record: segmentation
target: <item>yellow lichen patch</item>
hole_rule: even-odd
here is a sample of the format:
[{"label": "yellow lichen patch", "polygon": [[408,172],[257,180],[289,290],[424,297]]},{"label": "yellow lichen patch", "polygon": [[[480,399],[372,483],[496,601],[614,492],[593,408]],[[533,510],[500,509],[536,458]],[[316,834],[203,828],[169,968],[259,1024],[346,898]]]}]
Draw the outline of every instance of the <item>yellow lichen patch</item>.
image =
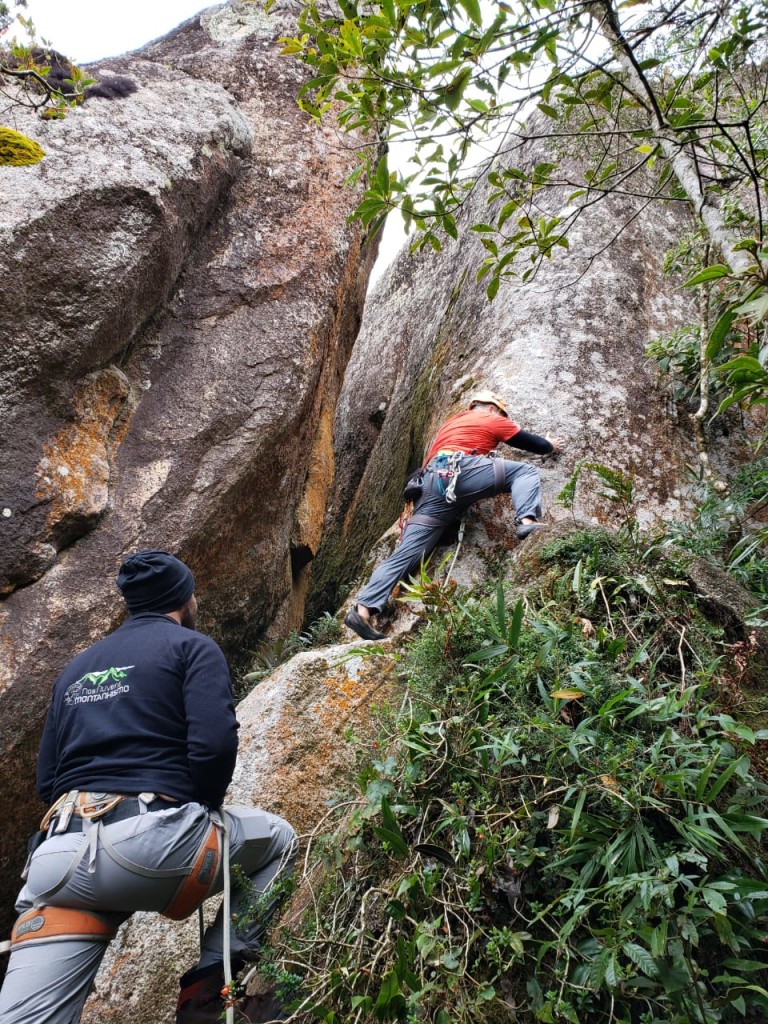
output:
[{"label": "yellow lichen patch", "polygon": [[316,703],[311,710],[318,717],[323,734],[337,732],[353,725],[356,732],[363,725],[365,731],[369,731],[371,727],[369,713],[372,696],[371,680],[363,678],[342,674],[327,676],[325,680],[327,690],[323,700]]},{"label": "yellow lichen patch", "polygon": [[52,501],[47,519],[50,529],[69,517],[96,517],[106,507],[110,471],[109,458],[112,447],[110,435],[122,404],[129,392],[128,382],[119,370],[112,368],[89,375],[83,382],[74,399],[74,420],[66,425],[44,445],[43,454],[37,469],[37,498]]},{"label": "yellow lichen patch", "polygon": [[0,165],[9,166],[25,166],[39,163],[45,154],[43,150],[37,142],[12,129],[0,126]]}]

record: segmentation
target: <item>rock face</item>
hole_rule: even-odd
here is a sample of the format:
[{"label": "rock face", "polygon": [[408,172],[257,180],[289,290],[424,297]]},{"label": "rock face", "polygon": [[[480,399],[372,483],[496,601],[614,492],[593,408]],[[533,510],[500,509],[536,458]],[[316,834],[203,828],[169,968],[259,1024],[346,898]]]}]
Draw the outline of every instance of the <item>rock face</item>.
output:
[{"label": "rock face", "polygon": [[[308,564],[317,551],[332,468],[331,429],[341,379],[359,323],[371,254],[359,232],[345,224],[356,197],[344,184],[353,160],[331,129],[319,130],[295,106],[304,69],[279,54],[278,38],[292,27],[283,14],[265,14],[260,4],[234,2],[203,13],[141,51],[89,70],[125,74],[139,84],[137,93],[121,101],[90,100],[58,122],[18,113],[18,127],[41,144],[47,156],[34,167],[1,167],[0,258],[0,406],[4,440],[0,476],[0,727],[4,785],[2,857],[15,867],[33,818],[31,785],[39,728],[54,678],[68,658],[116,625],[124,613],[113,579],[124,554],[145,547],[168,548],[188,562],[196,574],[202,627],[237,655],[275,621],[284,629],[301,622]],[[5,872],[5,906],[16,892],[15,871]]]},{"label": "rock face", "polygon": [[[678,430],[643,355],[647,342],[693,317],[688,293],[661,272],[663,252],[676,243],[686,224],[683,208],[656,206],[637,212],[629,198],[612,198],[591,208],[572,233],[570,254],[560,250],[529,282],[507,277],[492,304],[474,277],[485,254],[478,235],[467,230],[470,224],[487,219],[487,192],[477,189],[462,216],[463,233],[439,253],[401,254],[370,294],[361,331],[347,374],[335,424],[336,476],[327,529],[313,577],[312,609],[334,606],[343,594],[339,584],[352,580],[372,542],[393,521],[402,506],[401,491],[408,472],[421,462],[427,442],[444,418],[465,407],[468,394],[480,388],[493,388],[509,401],[512,416],[525,430],[562,437],[566,450],[557,462],[507,450],[507,456],[540,463],[550,517],[566,515],[551,506],[579,460],[595,461],[635,474],[641,519],[671,518],[686,508],[684,463],[696,463],[693,441]],[[514,545],[510,517],[498,519],[505,502],[498,498],[480,515],[504,546]],[[606,508],[588,479],[580,490],[576,511],[585,520],[602,517]],[[567,203],[564,195],[549,195],[550,215]],[[546,156],[536,148],[529,155],[532,165]]]},{"label": "rock face", "polygon": [[[227,803],[257,805],[287,818],[304,840],[300,857],[305,854],[307,837],[329,815],[328,803],[348,785],[355,762],[355,747],[349,736],[363,741],[373,733],[371,709],[386,702],[397,688],[392,660],[381,657],[365,659],[350,652],[353,645],[341,645],[298,655],[261,682],[238,707],[240,729],[240,753]],[[153,1024],[172,1020],[180,975],[196,962],[199,952],[197,915],[183,922],[172,922],[150,914],[136,914],[123,926],[108,951],[98,976],[95,991],[86,1005],[82,1024]],[[209,919],[214,915],[217,901],[212,900],[206,910]]]},{"label": "rock face", "polygon": [[753,620],[760,622],[766,617],[757,610],[757,598],[733,579],[723,568],[704,558],[695,557],[687,567],[687,573],[693,588],[699,596],[703,608],[710,619],[723,625],[729,640],[733,643],[731,654],[739,685],[749,697],[751,691],[763,692],[768,678],[768,627],[756,624]]}]

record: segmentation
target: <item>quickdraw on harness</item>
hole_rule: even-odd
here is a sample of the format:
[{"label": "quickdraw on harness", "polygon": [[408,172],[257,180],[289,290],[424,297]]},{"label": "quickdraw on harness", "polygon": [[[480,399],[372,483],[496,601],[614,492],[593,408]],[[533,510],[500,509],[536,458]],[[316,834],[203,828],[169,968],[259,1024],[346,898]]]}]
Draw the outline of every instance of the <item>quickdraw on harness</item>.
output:
[{"label": "quickdraw on harness", "polygon": [[446,503],[454,503],[456,499],[456,487],[461,470],[461,463],[464,453],[460,451],[439,453],[431,460],[430,467],[434,475],[436,489],[438,493],[445,497]]}]

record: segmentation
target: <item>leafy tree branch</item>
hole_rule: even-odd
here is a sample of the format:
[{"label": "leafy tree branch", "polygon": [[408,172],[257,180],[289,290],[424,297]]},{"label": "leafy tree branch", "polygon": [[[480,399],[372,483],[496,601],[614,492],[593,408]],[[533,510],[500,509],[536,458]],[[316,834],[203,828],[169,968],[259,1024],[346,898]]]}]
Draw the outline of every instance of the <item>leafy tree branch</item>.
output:
[{"label": "leafy tree branch", "polygon": [[[512,274],[529,275],[560,245],[567,245],[567,228],[573,217],[546,217],[545,195],[560,186],[558,143],[573,138],[585,141],[583,175],[569,201],[571,208],[620,191],[626,177],[637,172],[637,197],[689,202],[732,272],[741,274],[756,266],[755,253],[738,246],[745,238],[729,223],[722,196],[736,192],[755,212],[757,238],[761,240],[766,161],[765,88],[757,69],[766,33],[766,13],[742,3],[683,0],[651,7],[592,0],[587,3],[536,0],[481,6],[477,0],[410,3],[395,0],[364,6],[345,0],[332,12],[306,0],[300,16],[300,34],[284,41],[285,52],[296,55],[313,71],[300,99],[305,111],[318,118],[334,107],[344,128],[378,139],[411,139],[416,146],[415,173],[391,172],[384,155],[375,169],[370,151],[365,157],[371,185],[356,213],[374,228],[389,210],[398,208],[421,233],[416,244],[439,246],[442,234],[456,235],[456,216],[472,183],[495,174],[521,184],[515,224],[499,205],[492,220],[497,256],[489,248],[491,295],[496,277]],[[526,145],[534,140],[551,140],[553,155],[545,166],[525,167]],[[499,146],[499,157],[478,166],[479,149]]]}]

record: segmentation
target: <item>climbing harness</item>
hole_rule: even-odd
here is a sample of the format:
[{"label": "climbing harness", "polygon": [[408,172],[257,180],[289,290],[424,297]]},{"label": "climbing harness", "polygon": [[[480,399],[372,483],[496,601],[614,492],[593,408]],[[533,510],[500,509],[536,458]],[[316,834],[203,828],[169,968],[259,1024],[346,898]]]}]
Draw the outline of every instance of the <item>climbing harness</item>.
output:
[{"label": "climbing harness", "polygon": [[460,451],[438,453],[429,463],[429,467],[434,475],[436,489],[438,493],[445,497],[446,502],[450,504],[456,502],[456,487],[461,470],[461,460],[465,454]]},{"label": "climbing harness", "polygon": [[76,939],[109,943],[117,932],[117,926],[104,915],[94,911],[71,908],[46,906],[33,908],[21,914],[13,926],[10,942],[1,944],[12,950],[38,944]]},{"label": "climbing harness", "polygon": [[507,483],[504,458],[495,450],[490,452],[487,456],[491,461],[494,475],[493,492],[494,496],[509,489]]},{"label": "climbing harness", "polygon": [[161,914],[173,920],[183,920],[192,914],[196,909],[201,908],[218,874],[223,859],[225,883],[228,878],[228,860],[222,846],[228,845],[228,831],[223,812],[218,811],[211,814],[211,825],[198,850],[191,870],[182,880],[176,892]]},{"label": "climbing harness", "polygon": [[[437,454],[429,463],[427,469],[432,475],[434,489],[445,498],[447,503],[456,503],[456,487],[461,470],[461,461],[465,453],[458,451],[444,451]],[[408,501],[401,513],[398,522],[400,533],[399,539],[401,543],[407,528],[410,524],[433,527],[450,525],[442,519],[425,513],[414,512],[414,501]],[[493,496],[508,490],[504,459],[496,450],[488,453],[493,469]],[[466,525],[466,512],[459,521],[458,542],[445,583],[449,581],[462,546]]]},{"label": "climbing harness", "polygon": [[[67,884],[88,854],[88,872],[95,872],[99,840],[105,853],[112,861],[131,873],[150,878],[180,878],[179,886],[162,914],[176,921],[189,916],[205,899],[213,887],[221,867],[221,841],[218,834],[224,827],[223,817],[216,811],[210,812],[210,825],[190,864],[170,869],[147,868],[124,857],[111,842],[102,826],[155,810],[166,808],[173,803],[153,793],[142,793],[135,797],[111,794],[71,791],[48,811],[41,823],[47,825],[49,835],[72,831],[83,831],[85,836],[64,873],[54,886],[36,896],[33,906],[42,907]],[[62,818],[66,826],[60,827]]]},{"label": "climbing harness", "polygon": [[451,525],[444,520],[437,517],[422,513],[413,513],[408,520],[408,524],[419,525],[433,527],[439,526],[444,528],[449,525]]},{"label": "climbing harness", "polygon": [[[64,874],[54,886],[38,896],[31,909],[21,914],[13,927],[11,939],[0,943],[0,954],[24,946],[77,939],[108,944],[118,932],[111,915],[99,911],[44,905],[45,901],[66,885],[86,856],[90,854],[89,870],[95,870],[95,857],[98,843],[110,859],[130,872],[151,878],[184,876],[171,899],[161,913],[177,921],[198,909],[200,917],[200,939],[202,951],[204,938],[202,906],[221,873],[223,890],[222,929],[224,986],[221,990],[227,1024],[233,1024],[236,1005],[245,988],[232,977],[232,920],[230,855],[231,851],[230,818],[223,809],[208,811],[210,823],[190,863],[183,867],[168,870],[152,869],[134,863],[119,853],[101,826],[177,802],[147,792],[137,796],[71,791],[58,800],[43,818],[44,830],[38,833],[41,842],[56,833],[81,831],[85,834]],[[281,862],[270,883],[274,882],[294,860],[296,840],[283,851]],[[62,815],[65,820],[65,828],[56,830]]]},{"label": "climbing harness", "polygon": [[[67,884],[87,856],[89,873],[95,871],[99,841],[103,850],[112,861],[132,873],[150,878],[180,878],[179,885],[161,914],[177,921],[186,917],[201,905],[213,888],[220,872],[223,855],[223,835],[228,833],[223,812],[210,811],[210,824],[190,864],[170,869],[147,868],[124,857],[110,841],[103,826],[147,812],[172,806],[175,802],[149,792],[134,797],[117,794],[82,792],[74,790],[64,795],[52,806],[41,821],[42,828],[32,845],[32,853],[39,844],[36,839],[81,830],[84,836],[63,874],[55,884],[35,897],[32,908],[17,919],[10,942],[0,943],[0,952],[7,952],[22,942],[84,937],[110,941],[116,931],[96,912],[48,906],[49,900]],[[27,877],[29,861],[22,876]],[[224,881],[228,885],[228,870]]]},{"label": "climbing harness", "polygon": [[[431,461],[429,466],[435,477],[435,484],[437,492],[444,496],[447,503],[454,503],[456,499],[456,487],[461,470],[461,461],[466,453],[459,451],[438,453]],[[508,489],[506,476],[504,459],[494,450],[486,456],[491,461],[494,476],[493,493],[495,495]]]}]

